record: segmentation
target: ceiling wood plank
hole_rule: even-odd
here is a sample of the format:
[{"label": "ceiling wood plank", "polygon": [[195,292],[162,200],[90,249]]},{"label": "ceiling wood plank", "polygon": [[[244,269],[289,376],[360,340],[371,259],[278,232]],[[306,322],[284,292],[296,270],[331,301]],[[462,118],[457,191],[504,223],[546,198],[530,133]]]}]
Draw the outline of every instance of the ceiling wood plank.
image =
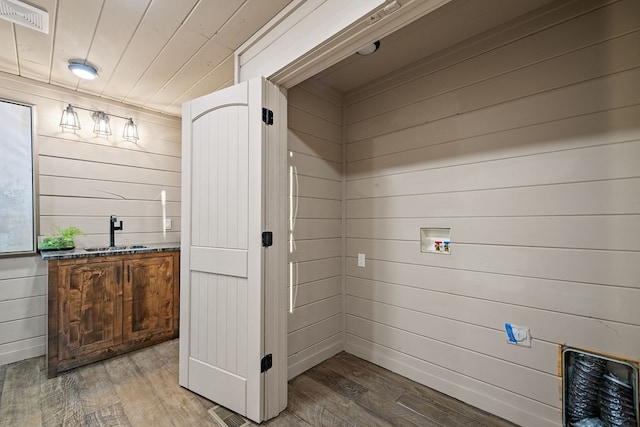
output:
[{"label": "ceiling wood plank", "polygon": [[[48,11],[50,35],[0,20],[0,72],[74,90],[81,97],[80,92],[126,103],[133,106],[179,116],[183,102],[231,85],[234,77],[234,51],[293,0],[283,0],[27,0],[30,4]],[[495,26],[547,3],[552,0],[530,0],[526,3],[509,0],[485,0],[478,6],[474,0],[454,0],[449,8],[438,9],[421,20],[385,38],[379,53],[366,58],[353,55],[317,76],[323,83],[342,93],[354,93],[357,87],[369,81],[377,81],[390,72],[413,63],[426,55],[431,55]],[[79,80],[67,69],[68,59],[86,59],[97,67],[100,77],[92,81]],[[610,0],[588,0],[596,6]]]},{"label": "ceiling wood plank", "polygon": [[183,26],[178,30],[131,90],[123,100],[125,102],[144,106],[149,99],[169,80],[192,58],[194,54],[204,46],[208,40],[204,37]]},{"label": "ceiling wood plank", "polygon": [[[68,60],[73,59],[85,60],[89,51],[92,36],[96,28],[102,7],[103,2],[94,0],[90,1],[82,0],[67,0],[59,2],[56,30],[54,41],[54,59],[51,65],[51,83],[65,87],[77,89],[79,78],[68,70]],[[98,72],[102,71],[98,67]]]},{"label": "ceiling wood plank", "polygon": [[125,99],[135,85],[182,24],[183,20],[193,8],[198,0],[153,0],[147,12],[125,51],[118,66],[114,71],[102,94],[111,98],[119,100]]},{"label": "ceiling wood plank", "polygon": [[31,2],[32,5],[49,13],[49,35],[20,25],[15,25],[15,33],[17,42],[19,71],[21,76],[32,79],[49,83],[52,49],[54,37],[57,0],[39,0]]},{"label": "ceiling wood plank", "polygon": [[220,29],[233,15],[240,7],[245,5],[247,2],[220,0],[208,0],[204,1],[200,1],[192,13],[185,22],[185,26],[191,30],[209,39],[215,35]]},{"label": "ceiling wood plank", "polygon": [[123,54],[152,0],[137,1],[123,0],[108,0],[105,4],[94,36],[94,40],[87,57],[89,62],[96,65],[100,68],[100,78],[93,80],[81,80],[78,86],[79,90],[94,93],[102,93],[118,65]]},{"label": "ceiling wood plank", "polygon": [[230,49],[235,50],[253,35],[257,30],[263,26],[293,0],[272,0],[268,1],[260,0],[247,0],[243,5],[214,37],[216,42]]},{"label": "ceiling wood plank", "polygon": [[226,74],[222,77],[225,80],[229,78],[226,68],[216,70],[217,66],[233,54],[233,51],[210,40],[199,52],[195,55],[169,80],[167,84],[158,91],[145,105],[145,107],[162,110],[167,105],[172,103],[181,96],[196,82],[200,80],[210,73],[223,72]]},{"label": "ceiling wood plank", "polygon": [[0,71],[16,75],[19,74],[17,57],[16,42],[14,35],[12,22],[0,20],[0,38],[3,42],[0,45]]},{"label": "ceiling wood plank", "polygon": [[[167,44],[161,53],[129,94],[123,101],[139,104],[152,109],[151,104],[156,105],[163,100],[169,103],[182,94],[175,90],[185,90],[209,72],[232,52],[224,46],[205,40],[215,36],[221,27],[232,20],[238,10],[251,2],[230,2],[223,0],[199,1],[183,25]],[[194,35],[203,37],[202,44],[198,47],[198,40]],[[151,99],[155,100],[149,103]]]},{"label": "ceiling wood plank", "polygon": [[234,57],[232,55],[216,67],[212,72],[208,74],[198,82],[184,92],[184,94],[177,99],[163,111],[169,114],[176,114],[181,115],[182,104],[187,101],[216,91],[232,85],[233,83]]}]

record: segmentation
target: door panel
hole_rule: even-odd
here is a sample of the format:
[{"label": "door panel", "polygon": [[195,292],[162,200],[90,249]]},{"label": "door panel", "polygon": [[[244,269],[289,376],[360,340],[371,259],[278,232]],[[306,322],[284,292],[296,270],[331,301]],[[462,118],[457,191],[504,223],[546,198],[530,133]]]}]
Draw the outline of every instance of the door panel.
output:
[{"label": "door panel", "polygon": [[[248,106],[231,104],[203,112],[193,123],[192,164],[192,195],[199,195],[192,198],[192,220],[191,241],[193,246],[212,247],[234,249],[247,249],[248,179],[248,117],[249,111]],[[237,97],[234,90],[230,95],[234,97],[227,102],[242,102],[242,97]]]},{"label": "door panel", "polygon": [[228,249],[224,250],[219,248],[191,247],[191,262],[192,270],[213,273],[217,273],[225,275],[247,277],[247,250],[238,250]]},{"label": "door panel", "polygon": [[60,289],[59,312],[61,317],[59,338],[58,342],[60,358],[67,358],[91,353],[122,343],[122,295],[118,262],[99,262],[77,265],[64,265],[59,268],[59,284],[68,284],[69,289]]},{"label": "door panel", "polygon": [[[281,93],[261,79],[239,84],[184,104],[183,109],[183,150],[181,294],[180,384],[257,422],[276,415],[286,406],[286,377],[279,367],[261,374],[261,359],[267,353],[274,353],[274,359],[284,361],[286,353],[283,348],[285,329],[281,323],[278,330],[265,331],[265,318],[284,319],[284,313],[272,301],[267,308],[266,297],[271,286],[283,285],[281,272],[286,262],[283,237],[268,257],[265,252],[272,249],[262,247],[261,233],[269,226],[276,233],[281,229],[272,225],[286,219],[275,212],[277,220],[269,219],[267,196],[271,195],[275,201],[285,194],[284,180],[275,178],[286,174],[286,168],[270,171],[267,153],[285,160],[286,138],[269,143],[266,137],[272,133],[262,121],[262,107],[266,105],[266,94],[272,92],[283,105]],[[264,388],[267,383],[285,390],[265,403]],[[280,282],[265,281],[265,276],[279,278]],[[286,126],[286,108],[280,123]]]},{"label": "door panel", "polygon": [[124,309],[123,332],[124,339],[128,341],[138,340],[144,341],[156,336],[173,333],[174,321],[173,294],[174,279],[173,275],[174,267],[174,256],[158,256],[127,260],[124,264]]}]

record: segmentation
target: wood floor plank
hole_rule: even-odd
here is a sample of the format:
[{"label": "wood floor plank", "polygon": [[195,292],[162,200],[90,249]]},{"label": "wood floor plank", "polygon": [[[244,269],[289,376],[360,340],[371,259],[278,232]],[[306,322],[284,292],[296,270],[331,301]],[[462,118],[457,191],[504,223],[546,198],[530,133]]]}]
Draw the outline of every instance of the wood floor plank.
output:
[{"label": "wood floor plank", "polygon": [[431,400],[460,413],[468,416],[474,420],[474,425],[496,427],[516,427],[516,425],[495,416],[437,391],[429,388],[379,366],[368,362],[346,352],[342,352],[333,357],[339,361],[343,361],[358,365],[364,370],[367,370],[383,378],[393,384],[424,399]]},{"label": "wood floor plank", "polygon": [[290,384],[296,394],[301,394],[310,398],[317,404],[327,409],[336,415],[345,414],[349,422],[355,425],[372,427],[377,426],[391,426],[390,423],[360,406],[355,402],[333,391],[328,387],[314,380],[306,374],[302,374],[291,380]]},{"label": "wood floor plank", "polygon": [[179,367],[178,363],[179,355],[179,340],[177,339],[164,342],[151,347],[157,354],[162,361],[166,368],[168,369],[177,377],[179,373]]},{"label": "wood floor plank", "polygon": [[130,427],[131,425],[125,413],[124,408],[120,402],[107,406],[106,406],[86,415],[84,421],[83,427]]},{"label": "wood floor plank", "polygon": [[42,417],[42,423],[43,427],[74,426],[81,425],[84,420],[84,413],[81,402],[77,385],[77,376],[75,372],[68,372],[50,380],[45,380],[41,382],[40,396]]},{"label": "wood floor plank", "polygon": [[326,386],[346,398],[352,400],[356,400],[364,394],[368,392],[368,388],[358,383],[351,380],[339,373],[332,370],[321,364],[309,369],[305,374],[314,380]]},{"label": "wood floor plank", "polygon": [[164,407],[174,425],[179,426],[187,426],[196,425],[209,414],[194,394],[180,387],[177,382],[175,374],[165,367],[157,352],[150,348],[143,351],[131,354],[131,359],[141,373],[149,382],[153,388],[159,400]]},{"label": "wood floor plank", "polygon": [[288,411],[312,426],[323,427],[353,427],[356,425],[337,415],[317,401],[312,397],[297,389],[296,380],[298,377],[289,382],[288,401]]},{"label": "wood floor plank", "polygon": [[427,419],[442,426],[453,427],[461,427],[469,424],[476,420],[451,409],[445,407],[431,400],[422,398],[412,393],[405,393],[395,402],[408,409],[413,411]]},{"label": "wood floor plank", "polygon": [[157,397],[153,387],[131,360],[130,355],[116,357],[105,362],[105,366],[124,409],[131,426],[136,427],[144,427],[152,425],[158,427],[173,427],[168,414]]},{"label": "wood floor plank", "polygon": [[87,415],[100,412],[104,408],[110,408],[120,404],[120,400],[117,394],[110,377],[105,367],[104,363],[95,363],[74,371],[77,373],[77,383],[84,412]]},{"label": "wood floor plank", "polygon": [[40,404],[40,370],[44,369],[44,358],[41,357],[18,362],[8,365],[6,370],[4,384],[4,391],[0,407],[0,426],[4,427],[25,426],[35,427],[42,426],[42,416]]},{"label": "wood floor plank", "polygon": [[1,365],[0,368],[0,403],[2,399],[2,395],[4,387],[4,382],[6,371],[7,365]]},{"label": "wood floor plank", "polygon": [[[217,426],[209,411],[216,404],[178,385],[179,355],[179,343],[177,339],[116,358],[75,369],[52,379],[47,379],[44,356],[0,367],[0,427],[66,425],[97,427],[108,426],[128,427],[149,426]],[[514,427],[507,422],[347,353],[340,353],[290,381],[288,389],[288,407],[277,417],[262,424],[271,427],[346,426],[417,426]]]},{"label": "wood floor plank", "polygon": [[[161,343],[152,347],[159,356],[166,368],[175,375],[176,381],[179,375],[179,340],[177,339],[172,340]],[[193,394],[203,407],[207,411],[215,406],[215,403],[197,394]]]},{"label": "wood floor plank", "polygon": [[329,369],[339,373],[350,379],[367,387],[368,391],[357,398],[355,402],[377,414],[388,421],[395,426],[400,426],[413,427],[415,426],[424,427],[429,425],[436,426],[440,424],[432,422],[421,415],[403,406],[397,404],[397,400],[405,391],[374,374],[363,370],[357,366],[349,363],[339,362],[332,358],[323,362],[314,368],[321,372],[321,369]]},{"label": "wood floor plank", "polygon": [[286,409],[277,417],[262,424],[262,425],[270,427],[309,427],[312,425],[298,417],[287,409]]},{"label": "wood floor plank", "polygon": [[367,369],[363,369],[362,363],[354,363],[348,359],[344,359],[340,360],[334,357],[324,361],[321,364],[365,386],[371,391],[375,391],[394,401],[398,399],[406,390]]}]

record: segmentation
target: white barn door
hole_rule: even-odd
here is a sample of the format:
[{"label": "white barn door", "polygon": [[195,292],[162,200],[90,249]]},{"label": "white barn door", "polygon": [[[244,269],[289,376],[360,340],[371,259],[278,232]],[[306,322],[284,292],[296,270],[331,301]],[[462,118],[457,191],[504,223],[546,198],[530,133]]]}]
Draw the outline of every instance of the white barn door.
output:
[{"label": "white barn door", "polygon": [[[286,107],[286,100],[276,87],[261,79],[254,79],[183,104],[183,136],[180,347],[180,385],[257,422],[277,415],[286,405],[286,379],[280,370],[286,355],[283,345],[285,332],[281,319],[285,310],[278,306],[284,297],[285,237],[283,232],[285,219],[284,208],[271,201],[284,200],[286,172],[286,140],[279,138],[281,126],[286,129],[286,110],[277,112],[280,119],[269,125],[269,109],[263,122],[263,109],[269,103]],[[275,246],[263,246],[263,234],[271,230]],[[269,353],[275,366],[262,373]],[[265,389],[276,393],[267,400]]]}]

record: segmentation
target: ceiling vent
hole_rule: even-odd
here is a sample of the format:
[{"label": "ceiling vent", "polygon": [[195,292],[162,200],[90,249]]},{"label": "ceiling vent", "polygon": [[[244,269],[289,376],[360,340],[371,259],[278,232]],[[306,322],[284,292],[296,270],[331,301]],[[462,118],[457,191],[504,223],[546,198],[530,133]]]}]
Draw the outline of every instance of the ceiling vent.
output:
[{"label": "ceiling vent", "polygon": [[36,8],[19,0],[0,0],[0,18],[4,19],[23,26],[48,34],[49,30],[49,23],[48,12]]}]

